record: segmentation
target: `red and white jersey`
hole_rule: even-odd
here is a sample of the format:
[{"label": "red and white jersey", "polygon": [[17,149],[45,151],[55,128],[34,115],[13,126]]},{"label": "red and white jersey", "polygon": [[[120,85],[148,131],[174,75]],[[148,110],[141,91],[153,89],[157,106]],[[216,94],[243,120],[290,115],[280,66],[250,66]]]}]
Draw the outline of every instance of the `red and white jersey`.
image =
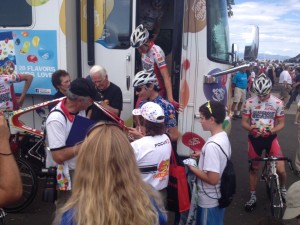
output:
[{"label": "red and white jersey", "polygon": [[[142,61],[142,65],[144,70],[154,70],[161,90],[165,90],[165,87],[164,82],[162,76],[160,72],[160,69],[167,68],[167,65],[164,52],[163,51],[159,46],[155,45],[153,41],[151,41],[149,46],[149,50],[146,54],[142,54],[142,58],[141,56]],[[161,96],[164,97],[166,96]]]},{"label": "red and white jersey", "polygon": [[256,95],[247,100],[244,106],[243,113],[243,115],[248,116],[250,117],[250,121],[251,125],[256,125],[256,128],[262,129],[267,127],[271,129],[275,126],[275,119],[284,117],[284,106],[282,101],[278,98],[273,95],[269,95],[271,96],[266,100],[262,102]]},{"label": "red and white jersey", "polygon": [[3,74],[1,75],[0,76],[0,111],[5,111],[16,110],[18,107],[16,100],[16,99],[13,86],[12,84],[15,83],[22,81],[22,79],[21,75],[7,75]]}]

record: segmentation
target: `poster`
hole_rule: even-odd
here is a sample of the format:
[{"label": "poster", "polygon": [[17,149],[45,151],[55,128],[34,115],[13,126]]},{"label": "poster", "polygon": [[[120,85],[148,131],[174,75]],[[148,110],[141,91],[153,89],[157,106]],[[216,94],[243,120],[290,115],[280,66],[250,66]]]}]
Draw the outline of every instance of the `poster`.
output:
[{"label": "poster", "polygon": [[[57,39],[55,30],[30,30],[26,31],[18,30],[13,31],[3,32],[0,33],[0,69],[6,73],[23,74],[30,74],[34,77],[30,88],[26,94],[32,94],[53,95],[56,91],[51,82],[51,76],[53,72],[57,70]],[[14,84],[16,94],[17,93],[22,93],[24,82]],[[10,65],[10,69],[8,70],[8,65]]]}]

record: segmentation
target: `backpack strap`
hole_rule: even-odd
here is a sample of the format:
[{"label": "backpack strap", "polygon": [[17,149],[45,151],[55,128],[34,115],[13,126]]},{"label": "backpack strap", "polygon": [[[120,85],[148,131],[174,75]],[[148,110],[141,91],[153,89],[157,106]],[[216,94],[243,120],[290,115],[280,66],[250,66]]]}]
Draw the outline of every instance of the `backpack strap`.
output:
[{"label": "backpack strap", "polygon": [[229,159],[227,155],[224,151],[222,147],[217,143],[213,141],[211,141],[206,144],[210,143],[214,143],[219,146],[219,147],[226,157],[228,161]]},{"label": "backpack strap", "polygon": [[[56,108],[52,110],[51,110],[47,116],[46,122],[48,118],[51,113],[56,112],[60,112],[64,117],[66,122],[67,122],[67,118],[65,114],[60,110]],[[46,125],[45,123],[44,136],[45,138],[46,136]]]}]

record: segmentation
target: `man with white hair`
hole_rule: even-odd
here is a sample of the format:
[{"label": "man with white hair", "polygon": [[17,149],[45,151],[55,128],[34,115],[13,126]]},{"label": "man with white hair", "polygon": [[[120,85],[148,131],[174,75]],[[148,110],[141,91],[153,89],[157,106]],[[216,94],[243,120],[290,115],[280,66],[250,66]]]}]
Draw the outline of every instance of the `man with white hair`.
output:
[{"label": "man with white hair", "polygon": [[[102,100],[101,99],[100,105],[111,112],[117,116],[120,116],[122,110],[123,104],[122,90],[116,85],[108,80],[108,76],[106,70],[102,66],[96,65],[90,69],[90,77],[94,84],[98,92],[101,96]],[[113,121],[110,117],[105,114],[102,110],[98,108],[94,105],[92,105],[90,109],[88,114],[92,120],[98,121],[102,120],[103,121]]]}]

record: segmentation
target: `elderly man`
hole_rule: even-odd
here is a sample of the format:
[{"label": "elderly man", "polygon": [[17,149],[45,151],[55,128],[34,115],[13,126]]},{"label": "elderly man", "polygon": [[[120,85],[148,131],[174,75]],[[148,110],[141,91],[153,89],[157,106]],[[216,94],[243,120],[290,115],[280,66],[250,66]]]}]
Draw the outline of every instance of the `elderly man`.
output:
[{"label": "elderly man", "polygon": [[[66,93],[66,99],[64,99],[55,106],[50,112],[46,122],[46,132],[48,144],[54,161],[57,163],[57,173],[60,174],[58,181],[58,185],[59,189],[57,207],[64,203],[70,195],[71,184],[72,178],[76,164],[76,157],[80,148],[80,145],[68,146],[67,141],[76,116],[86,117],[86,111],[93,103],[93,101],[99,100],[99,95],[91,81],[83,78],[79,78],[71,82],[70,88]],[[79,129],[78,133],[85,132]]]},{"label": "elderly man", "polygon": [[[98,65],[96,65],[91,68],[90,73],[90,77],[94,84],[98,92],[101,96],[101,100],[100,105],[102,106],[117,116],[120,116],[122,110],[123,104],[122,90],[116,85],[108,80],[108,76],[106,70],[102,67]],[[105,114],[102,110],[93,105],[89,110],[88,114],[92,120],[98,121],[102,120],[103,121],[113,121],[110,117]]]}]

